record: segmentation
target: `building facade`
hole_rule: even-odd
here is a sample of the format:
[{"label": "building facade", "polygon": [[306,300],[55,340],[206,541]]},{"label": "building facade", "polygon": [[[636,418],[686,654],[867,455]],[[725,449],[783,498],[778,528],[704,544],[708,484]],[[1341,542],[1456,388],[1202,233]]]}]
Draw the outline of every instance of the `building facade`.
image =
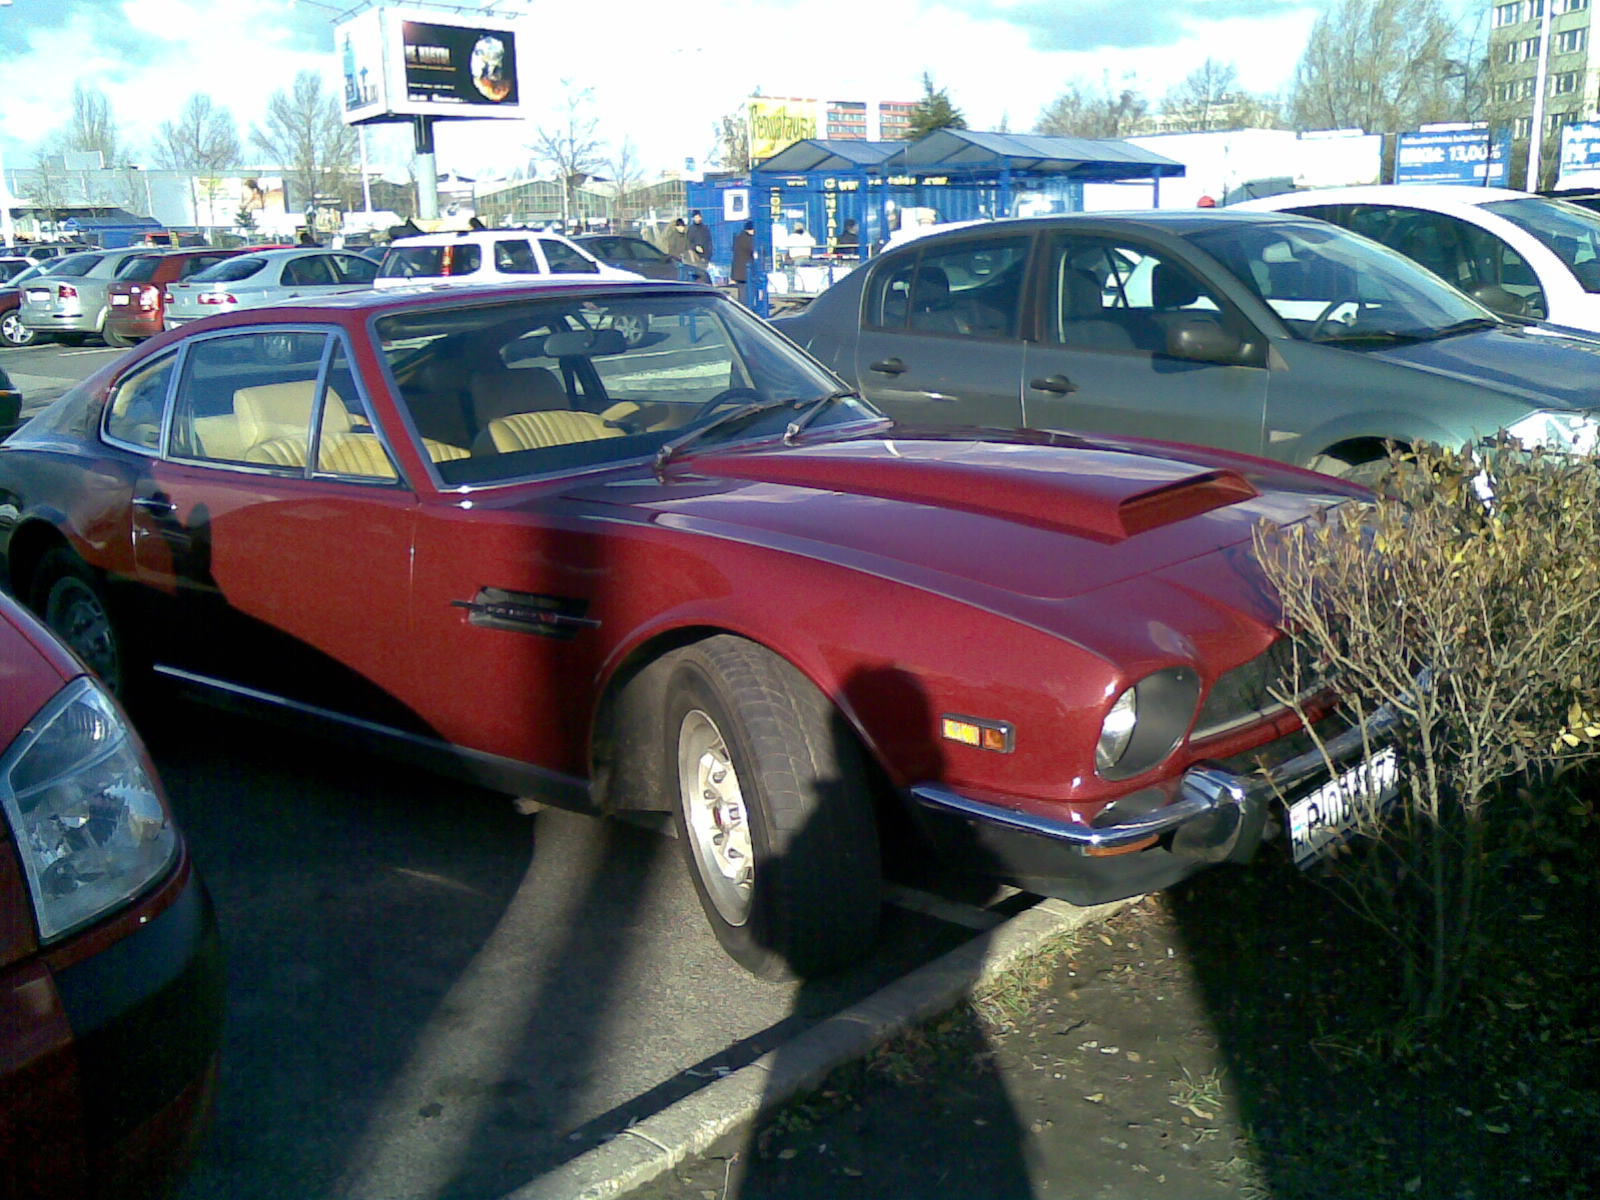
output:
[{"label": "building facade", "polygon": [[1528,142],[1532,134],[1539,71],[1540,45],[1546,5],[1550,5],[1549,41],[1544,78],[1544,100],[1540,137],[1542,168],[1540,181],[1525,184],[1531,188],[1551,184],[1564,127],[1593,119],[1600,110],[1600,60],[1596,56],[1595,0],[1501,0],[1491,3],[1487,80],[1487,97],[1491,125],[1511,130],[1514,163],[1525,163]]}]

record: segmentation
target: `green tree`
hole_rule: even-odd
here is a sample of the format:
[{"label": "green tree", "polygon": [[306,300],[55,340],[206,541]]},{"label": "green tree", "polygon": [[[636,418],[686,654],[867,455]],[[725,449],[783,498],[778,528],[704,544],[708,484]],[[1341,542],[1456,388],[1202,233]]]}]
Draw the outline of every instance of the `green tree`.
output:
[{"label": "green tree", "polygon": [[912,111],[907,134],[913,141],[940,129],[967,129],[967,122],[963,114],[951,101],[946,89],[936,87],[929,72],[925,71],[922,76],[923,94]]},{"label": "green tree", "polygon": [[249,140],[255,147],[285,167],[303,194],[304,207],[310,207],[319,194],[340,193],[351,175],[357,152],[357,132],[343,123],[340,99],[324,90],[319,76],[310,70],[298,73],[289,91],[277,90],[269,100],[265,125],[252,127]]},{"label": "green tree", "polygon": [[1296,129],[1360,128],[1369,132],[1393,132],[1413,129],[1419,124],[1463,117],[1461,94],[1463,75],[1462,37],[1438,0],[1339,0],[1318,19],[1296,70],[1289,100],[1289,118]]}]

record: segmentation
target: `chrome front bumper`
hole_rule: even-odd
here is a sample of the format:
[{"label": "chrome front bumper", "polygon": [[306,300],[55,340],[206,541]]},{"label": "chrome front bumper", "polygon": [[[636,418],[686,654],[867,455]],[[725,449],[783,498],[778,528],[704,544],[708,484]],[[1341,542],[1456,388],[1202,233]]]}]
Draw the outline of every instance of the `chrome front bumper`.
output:
[{"label": "chrome front bumper", "polygon": [[[909,789],[926,819],[945,834],[935,839],[951,849],[950,829],[964,827],[983,861],[985,873],[1032,880],[1032,889],[1074,900],[1085,891],[1099,898],[1114,898],[1088,876],[1125,874],[1130,888],[1136,878],[1144,881],[1137,891],[1166,885],[1209,863],[1248,859],[1259,842],[1270,803],[1317,779],[1383,748],[1399,717],[1385,705],[1362,725],[1352,726],[1311,749],[1257,772],[1243,773],[1212,763],[1193,767],[1180,778],[1177,798],[1159,807],[1095,824],[1055,818],[976,799],[939,784],[920,784]],[[1167,865],[1135,871],[1130,860],[1159,856]],[[1113,891],[1120,889],[1108,878],[1104,882]],[[1137,850],[1141,843],[1165,843]],[[1126,867],[1113,868],[1120,858]],[[1099,871],[1084,870],[1099,863]]]}]

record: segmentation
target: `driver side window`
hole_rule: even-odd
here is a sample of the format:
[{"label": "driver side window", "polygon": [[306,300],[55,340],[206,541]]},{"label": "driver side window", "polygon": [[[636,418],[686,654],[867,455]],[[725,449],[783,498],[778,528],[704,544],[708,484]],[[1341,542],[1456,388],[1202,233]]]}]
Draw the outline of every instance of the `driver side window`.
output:
[{"label": "driver side window", "polygon": [[1203,326],[1233,328],[1233,322],[1212,293],[1183,263],[1165,260],[1146,248],[1090,238],[1063,236],[1053,242],[1051,264],[1052,289],[1046,308],[1049,339],[1059,344],[1099,351],[1146,353],[1166,353],[1171,339],[1182,330]]}]

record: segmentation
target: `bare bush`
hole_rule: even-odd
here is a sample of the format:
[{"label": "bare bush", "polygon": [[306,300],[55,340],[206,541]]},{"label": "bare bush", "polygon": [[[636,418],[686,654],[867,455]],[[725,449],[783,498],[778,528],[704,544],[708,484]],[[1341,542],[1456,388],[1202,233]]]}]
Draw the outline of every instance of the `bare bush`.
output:
[{"label": "bare bush", "polygon": [[1512,832],[1538,826],[1539,807],[1570,802],[1555,778],[1600,750],[1600,465],[1597,457],[1551,454],[1503,442],[1468,453],[1423,448],[1396,460],[1382,494],[1372,504],[1349,503],[1314,523],[1261,529],[1256,548],[1283,600],[1284,624],[1333,677],[1357,717],[1367,718],[1387,705],[1400,719],[1394,735],[1400,762],[1400,796],[1394,805],[1357,804],[1357,840],[1318,872],[1388,942],[1399,965],[1408,1016],[1425,1027],[1449,1015],[1477,974],[1491,967],[1484,953],[1507,906],[1496,883],[1527,854],[1528,841]]}]

